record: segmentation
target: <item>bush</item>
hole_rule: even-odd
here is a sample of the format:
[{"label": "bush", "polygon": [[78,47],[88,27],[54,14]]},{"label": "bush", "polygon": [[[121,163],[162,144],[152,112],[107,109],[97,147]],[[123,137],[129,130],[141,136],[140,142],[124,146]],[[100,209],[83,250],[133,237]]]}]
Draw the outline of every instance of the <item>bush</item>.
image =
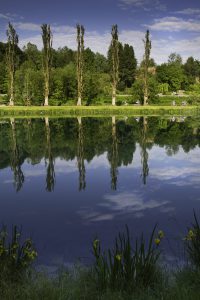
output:
[{"label": "bush", "polygon": [[190,95],[187,99],[187,102],[192,105],[200,105],[200,96],[195,95],[193,96]]},{"label": "bush", "polygon": [[123,102],[122,100],[117,100],[116,103],[117,106],[122,106]]},{"label": "bush", "polygon": [[[159,88],[158,83],[154,77],[152,75],[149,79],[149,101],[148,99],[149,104],[154,104],[159,102],[159,98],[157,95],[159,92]],[[134,101],[140,101],[140,103],[143,103],[144,99],[144,83],[142,79],[140,78],[137,80],[136,80],[132,87],[133,89],[133,97]]]}]

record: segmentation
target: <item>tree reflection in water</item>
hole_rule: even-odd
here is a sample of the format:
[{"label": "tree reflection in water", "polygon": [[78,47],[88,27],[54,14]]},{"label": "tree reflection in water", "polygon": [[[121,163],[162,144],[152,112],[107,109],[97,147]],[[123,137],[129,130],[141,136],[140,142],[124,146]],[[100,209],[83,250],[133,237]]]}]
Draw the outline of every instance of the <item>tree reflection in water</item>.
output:
[{"label": "tree reflection in water", "polygon": [[13,173],[15,190],[18,191],[23,187],[25,177],[22,170],[22,166],[25,161],[32,164],[38,164],[45,158],[46,174],[46,190],[50,192],[54,190],[56,181],[55,170],[55,159],[59,158],[66,161],[76,160],[77,162],[79,181],[78,187],[80,191],[86,189],[86,172],[85,161],[90,162],[94,158],[107,153],[107,159],[110,166],[111,189],[116,191],[118,183],[119,167],[124,166],[133,165],[133,160],[138,144],[140,148],[141,163],[142,167],[141,176],[143,184],[147,184],[147,179],[149,175],[149,152],[152,147],[156,145],[165,149],[166,155],[174,155],[181,150],[187,153],[191,150],[200,145],[200,123],[198,118],[172,118],[142,117],[138,118],[132,117],[125,120],[121,118],[112,117],[112,124],[109,118],[84,118],[84,123],[81,117],[75,118],[49,119],[47,116],[44,123],[44,119],[28,119],[22,120],[13,118],[6,120],[0,120],[0,170],[10,166]]}]

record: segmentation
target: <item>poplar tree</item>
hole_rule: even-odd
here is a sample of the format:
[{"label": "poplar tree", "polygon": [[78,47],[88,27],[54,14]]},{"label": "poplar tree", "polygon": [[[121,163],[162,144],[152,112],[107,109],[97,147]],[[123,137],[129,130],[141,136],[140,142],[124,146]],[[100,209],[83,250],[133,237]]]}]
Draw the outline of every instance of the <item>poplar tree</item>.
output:
[{"label": "poplar tree", "polygon": [[7,68],[9,81],[8,82],[8,87],[9,101],[9,105],[12,106],[14,105],[14,80],[16,68],[17,58],[16,54],[16,50],[18,43],[18,36],[12,24],[9,21],[7,32],[6,30],[7,36],[7,41],[6,58]]},{"label": "poplar tree", "polygon": [[53,36],[51,30],[50,25],[46,24],[43,24],[41,27],[42,31],[43,49],[43,54],[42,58],[44,78],[45,88],[44,92],[45,100],[44,105],[48,107],[49,93],[50,73],[51,69],[52,57],[52,42]]},{"label": "poplar tree", "polygon": [[77,66],[77,74],[78,92],[78,100],[77,105],[80,106],[82,101],[83,87],[83,77],[84,59],[84,39],[85,29],[83,25],[77,24],[77,61],[76,60]]},{"label": "poplar tree", "polygon": [[144,88],[144,98],[143,105],[147,105],[148,104],[149,94],[149,77],[148,70],[150,66],[150,61],[151,45],[150,34],[148,29],[145,36],[145,40],[143,40],[145,49],[144,60],[143,74]]},{"label": "poplar tree", "polygon": [[111,48],[110,46],[112,58],[112,96],[112,105],[115,105],[116,103],[116,95],[117,85],[119,81],[119,50],[118,31],[118,26],[113,24],[111,34],[112,35]]}]

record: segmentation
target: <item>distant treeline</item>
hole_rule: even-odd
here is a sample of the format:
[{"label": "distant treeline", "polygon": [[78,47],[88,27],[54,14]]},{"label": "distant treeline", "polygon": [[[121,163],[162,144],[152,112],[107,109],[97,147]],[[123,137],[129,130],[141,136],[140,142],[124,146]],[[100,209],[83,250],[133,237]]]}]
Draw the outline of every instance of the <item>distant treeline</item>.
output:
[{"label": "distant treeline", "polygon": [[[8,39],[7,43],[0,42],[0,92],[1,96],[0,100],[2,104],[8,104],[25,105],[43,105],[46,98],[51,105],[76,104],[79,96],[85,105],[111,103],[113,98],[117,102],[112,105],[125,103],[126,102],[130,104],[138,100],[143,104],[159,102],[158,93],[167,94],[180,90],[184,90],[196,95],[200,94],[200,61],[190,56],[184,64],[179,54],[173,53],[168,57],[168,62],[157,66],[155,62],[150,56],[151,52],[151,44],[149,32],[146,33],[144,44],[144,60],[138,65],[133,46],[126,44],[123,45],[118,39],[118,29],[116,24],[112,28],[111,43],[106,57],[98,53],[94,53],[90,48],[84,48],[84,34],[85,30],[82,25],[77,25],[77,51],[73,51],[67,47],[53,49],[52,42],[52,33],[49,25],[45,24],[42,25],[42,36],[44,48],[39,51],[36,45],[29,43],[21,49],[18,46],[18,36],[12,24],[9,24],[7,33]],[[143,103],[146,97],[148,103]]]}]

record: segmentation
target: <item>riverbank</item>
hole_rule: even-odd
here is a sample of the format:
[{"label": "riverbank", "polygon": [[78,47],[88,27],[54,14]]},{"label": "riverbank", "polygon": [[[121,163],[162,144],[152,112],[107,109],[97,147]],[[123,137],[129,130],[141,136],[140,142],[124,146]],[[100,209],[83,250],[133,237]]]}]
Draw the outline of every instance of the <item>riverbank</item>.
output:
[{"label": "riverbank", "polygon": [[31,107],[17,106],[12,107],[6,106],[0,106],[0,117],[30,117],[53,116],[57,117],[62,116],[108,116],[112,115],[121,116],[136,116],[145,115],[158,116],[162,115],[171,116],[181,116],[200,115],[200,106],[144,106],[146,107],[140,106],[85,106],[78,107],[76,106],[50,106],[46,107],[42,106],[29,106]]},{"label": "riverbank", "polygon": [[78,268],[71,272],[63,272],[55,278],[51,278],[43,273],[36,273],[32,270],[32,276],[26,277],[20,281],[11,283],[6,280],[0,280],[0,299],[5,300],[66,300],[145,300],[195,300],[200,299],[200,294],[199,283],[200,273],[191,269],[187,269],[180,270],[172,274],[168,274],[167,272],[161,274],[160,277],[159,283],[152,288],[139,288],[131,293],[119,291],[108,290],[100,291],[93,280],[93,274],[87,270]]}]

